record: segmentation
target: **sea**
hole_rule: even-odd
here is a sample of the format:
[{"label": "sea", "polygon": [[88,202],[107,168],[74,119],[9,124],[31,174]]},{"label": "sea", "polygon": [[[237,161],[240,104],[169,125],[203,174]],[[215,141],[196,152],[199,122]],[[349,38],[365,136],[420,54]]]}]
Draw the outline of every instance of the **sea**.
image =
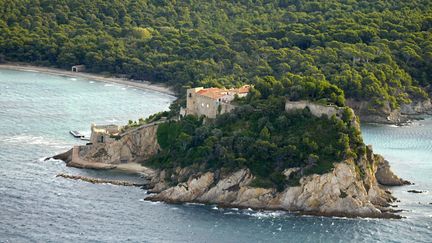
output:
[{"label": "sea", "polygon": [[[123,124],[167,109],[175,97],[153,91],[140,90],[132,87],[78,78],[48,75],[31,70],[19,71],[0,69],[0,242],[267,242],[432,242],[432,118],[426,117],[407,126],[400,127],[385,125],[363,124],[362,131],[366,144],[372,144],[375,152],[381,154],[389,161],[395,173],[416,184],[410,186],[394,187],[390,189],[398,199],[395,209],[402,210],[403,219],[362,219],[303,216],[281,211],[256,211],[248,209],[220,208],[215,205],[181,204],[171,204],[145,201],[146,191],[138,187],[126,187],[107,184],[96,184],[56,177],[60,173],[140,182],[144,180],[139,175],[108,171],[86,170],[66,167],[64,162],[46,158],[69,149],[73,145],[86,143],[69,135],[69,130],[76,130],[89,136],[91,124]],[[424,191],[423,193],[408,193],[413,189]]]}]

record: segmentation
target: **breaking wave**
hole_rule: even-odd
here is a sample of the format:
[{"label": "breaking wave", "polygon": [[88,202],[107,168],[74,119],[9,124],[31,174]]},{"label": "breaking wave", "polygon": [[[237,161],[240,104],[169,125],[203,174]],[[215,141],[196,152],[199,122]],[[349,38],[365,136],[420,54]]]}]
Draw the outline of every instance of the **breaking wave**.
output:
[{"label": "breaking wave", "polygon": [[35,136],[24,134],[20,134],[22,135],[16,135],[8,137],[2,137],[1,139],[4,143],[16,145],[35,145],[48,146],[54,148],[68,148],[72,145],[71,144],[64,141],[59,140],[50,138],[48,138],[41,136]]}]

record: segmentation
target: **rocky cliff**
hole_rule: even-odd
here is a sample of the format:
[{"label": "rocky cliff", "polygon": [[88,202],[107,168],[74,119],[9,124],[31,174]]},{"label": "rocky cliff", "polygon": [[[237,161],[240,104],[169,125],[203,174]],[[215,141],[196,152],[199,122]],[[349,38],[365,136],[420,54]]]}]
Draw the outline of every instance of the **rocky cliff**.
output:
[{"label": "rocky cliff", "polygon": [[402,124],[407,122],[411,119],[418,117],[419,115],[428,114],[432,114],[432,104],[430,99],[415,101],[409,104],[404,104],[399,108],[392,110],[389,103],[384,104],[381,108],[377,109],[372,108],[371,103],[364,101],[356,101],[349,98],[346,102],[347,105],[352,108],[359,117],[362,122],[369,122],[387,124]]},{"label": "rocky cliff", "polygon": [[212,172],[194,172],[194,168],[178,168],[171,174],[161,171],[151,178],[150,190],[153,194],[147,197],[146,200],[176,203],[192,202],[221,205],[219,206],[292,211],[308,214],[331,216],[366,217],[381,217],[398,218],[399,216],[389,213],[386,208],[394,199],[389,192],[382,188],[382,184],[389,185],[400,185],[408,183],[393,174],[388,167],[388,162],[378,155],[374,155],[370,147],[366,155],[356,161],[350,159],[337,163],[331,172],[321,175],[316,174],[302,177],[298,186],[287,187],[281,192],[271,188],[259,188],[250,186],[255,176],[247,169],[241,169],[232,173],[224,174],[219,170]]}]

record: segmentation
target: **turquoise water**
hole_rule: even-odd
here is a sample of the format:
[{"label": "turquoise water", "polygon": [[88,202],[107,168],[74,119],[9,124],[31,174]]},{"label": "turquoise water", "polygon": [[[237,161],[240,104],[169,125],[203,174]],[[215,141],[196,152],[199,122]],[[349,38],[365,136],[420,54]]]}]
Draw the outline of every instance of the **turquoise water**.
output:
[{"label": "turquoise water", "polygon": [[[124,123],[131,119],[137,119],[167,108],[174,97],[154,92],[138,90],[128,87],[80,79],[52,76],[34,72],[0,71],[0,242],[301,242],[371,242],[375,241],[392,242],[432,242],[432,204],[431,190],[432,186],[432,133],[432,119],[424,120],[409,127],[363,126],[365,141],[374,144],[375,151],[384,154],[398,174],[416,183],[414,186],[394,188],[395,195],[400,199],[399,208],[408,210],[402,214],[408,218],[400,220],[354,219],[297,216],[284,212],[260,212],[248,210],[222,209],[213,206],[193,205],[172,205],[144,201],[145,193],[143,189],[108,185],[98,185],[54,177],[61,172],[107,178],[116,178],[140,181],[140,177],[112,172],[102,172],[69,168],[61,161],[52,160],[44,161],[43,158],[65,150],[74,144],[82,143],[68,135],[69,130],[77,130],[89,134],[90,123]],[[424,194],[412,194],[405,192],[412,188],[430,191]]]}]

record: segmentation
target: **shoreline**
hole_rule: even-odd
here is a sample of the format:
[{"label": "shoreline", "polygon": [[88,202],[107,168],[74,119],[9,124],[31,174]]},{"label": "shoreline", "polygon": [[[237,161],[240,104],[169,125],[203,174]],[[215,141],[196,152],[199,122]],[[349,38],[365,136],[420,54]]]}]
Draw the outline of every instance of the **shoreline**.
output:
[{"label": "shoreline", "polygon": [[0,63],[0,69],[5,69],[19,71],[35,71],[47,74],[59,76],[63,76],[75,78],[82,78],[102,82],[119,84],[129,86],[140,89],[154,91],[176,97],[176,93],[168,86],[160,84],[151,84],[149,81],[133,80],[126,79],[109,76],[105,76],[100,74],[96,74],[84,72],[74,72],[57,68],[36,66],[28,64],[20,63]]}]

